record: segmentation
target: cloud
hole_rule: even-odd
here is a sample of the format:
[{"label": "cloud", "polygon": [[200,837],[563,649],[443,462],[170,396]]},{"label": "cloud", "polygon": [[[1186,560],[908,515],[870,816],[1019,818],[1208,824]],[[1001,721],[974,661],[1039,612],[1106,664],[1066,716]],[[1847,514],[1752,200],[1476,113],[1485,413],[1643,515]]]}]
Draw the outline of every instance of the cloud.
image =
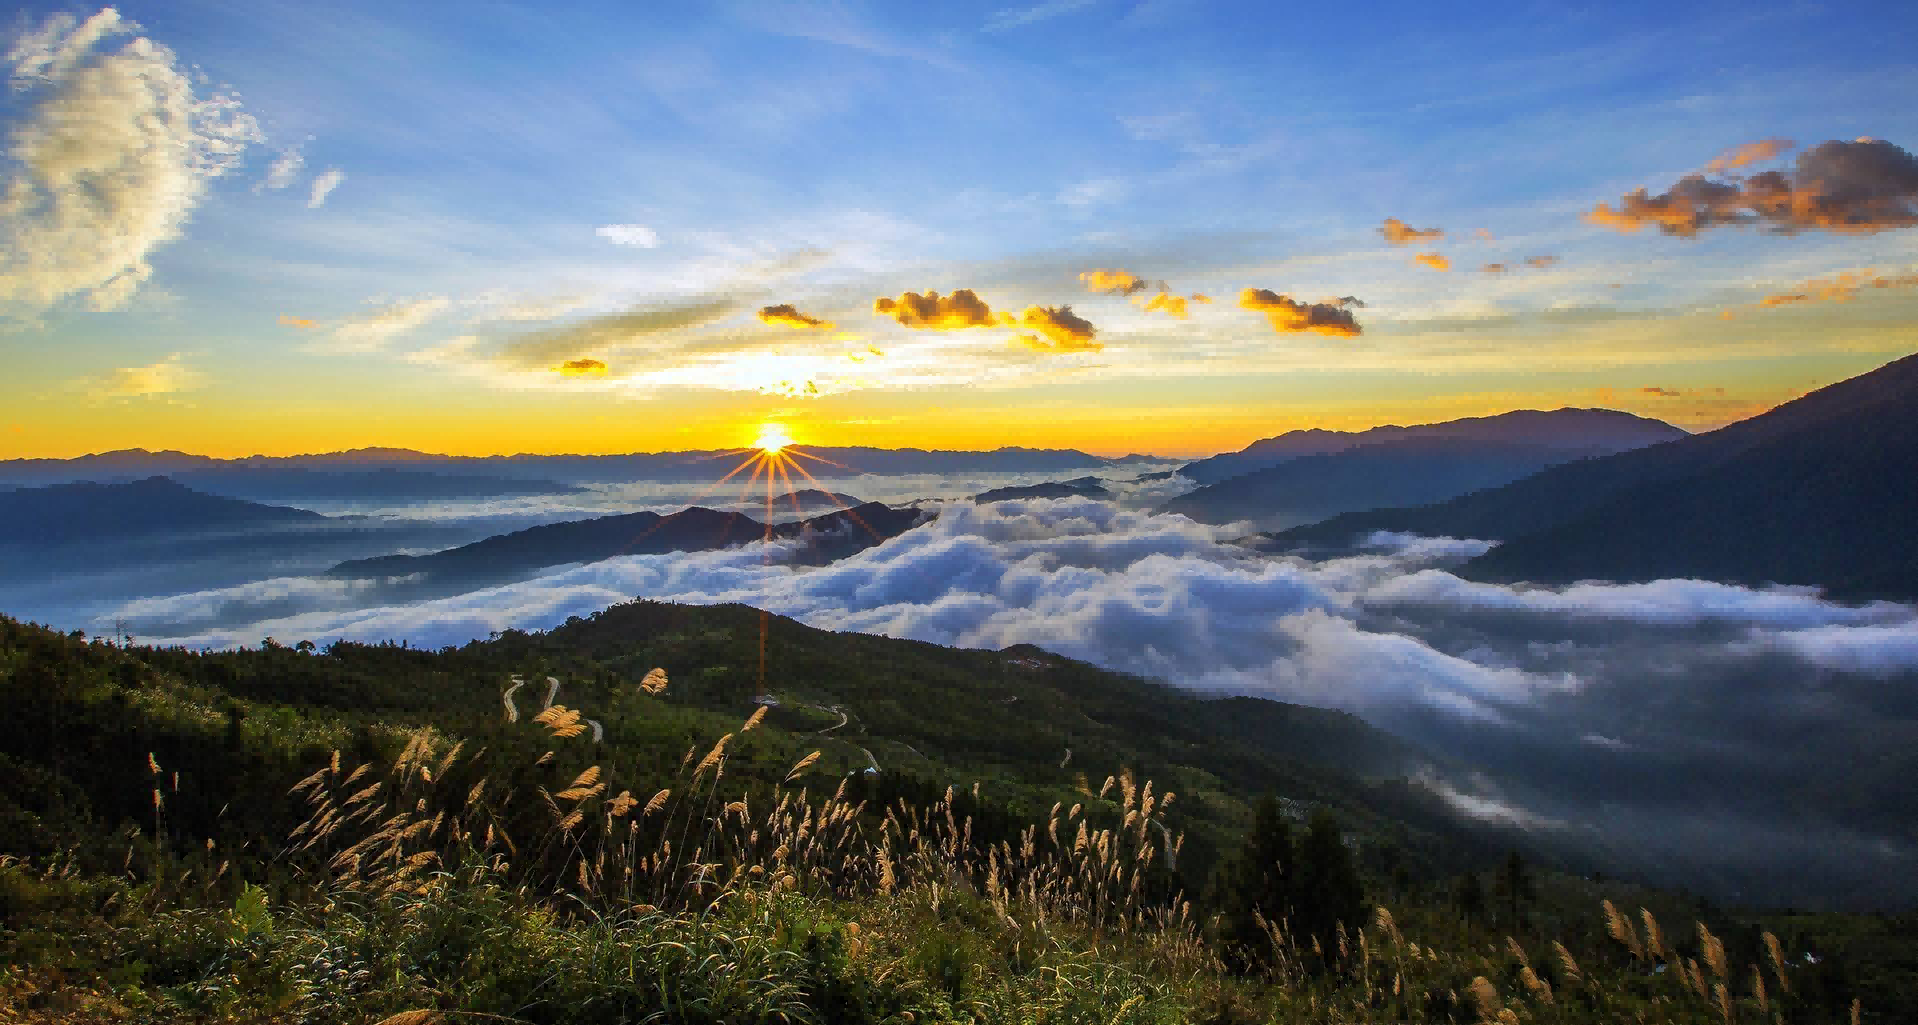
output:
[{"label": "cloud", "polygon": [[1414,261],[1437,271],[1449,271],[1451,262],[1442,254],[1437,252],[1415,254]]},{"label": "cloud", "polygon": [[[1918,675],[1918,609],[1890,603],[1850,606],[1824,601],[1811,588],[1746,588],[1688,579],[1531,589],[1462,580],[1447,567],[1490,548],[1487,542],[1376,534],[1353,554],[1330,558],[1263,557],[1217,540],[1230,531],[1084,499],[941,505],[938,520],[823,568],[795,565],[790,544],[607,560],[480,592],[402,605],[316,582],[301,611],[287,611],[276,596],[306,593],[298,582],[140,601],[139,633],[192,647],[252,644],[261,636],[457,645],[505,628],[544,629],[633,597],[701,604],[744,602],[818,626],[991,651],[1022,643],[1203,692],[1243,694],[1343,708],[1480,771],[1431,773],[1425,783],[1461,810],[1535,829],[1599,829],[1619,841],[1603,847],[1642,874],[1709,883],[1714,891],[1760,886],[1780,900],[1831,895],[1854,882],[1873,898],[1916,892],[1900,779],[1853,769],[1899,752],[1918,715],[1909,695]],[[1811,829],[1824,848],[1743,842],[1787,830]],[[274,610],[242,622],[233,613],[248,606]]]},{"label": "cloud", "polygon": [[276,190],[288,187],[295,181],[306,163],[299,144],[282,149],[279,154],[269,166],[265,177],[256,188]]},{"label": "cloud", "polygon": [[618,245],[636,246],[643,248],[657,248],[662,242],[655,231],[646,225],[630,223],[628,224],[610,224],[599,226],[594,233]]},{"label": "cloud", "polygon": [[1819,230],[1843,234],[1866,234],[1918,224],[1918,157],[1884,140],[1831,141],[1800,153],[1790,170],[1768,170],[1745,178],[1727,174],[1722,182],[1697,174],[1684,176],[1666,192],[1653,196],[1643,187],[1621,197],[1616,208],[1603,202],[1585,215],[1587,220],[1629,233],[1651,223],[1667,234],[1690,238],[1706,229],[1726,225],[1753,225],[1780,233]]},{"label": "cloud", "polygon": [[1480,268],[1481,272],[1493,274],[1504,273],[1509,269],[1504,263],[1487,263]]},{"label": "cloud", "polygon": [[1094,4],[1098,0],[1047,0],[1029,7],[1002,9],[993,13],[981,29],[986,32],[1001,32],[1072,13]]},{"label": "cloud", "polygon": [[332,329],[330,336],[338,351],[366,352],[378,350],[392,339],[422,326],[450,308],[451,302],[444,297],[428,296],[393,303],[369,313],[346,319]]},{"label": "cloud", "polygon": [[1638,389],[1641,393],[1658,397],[1680,397],[1683,393],[1678,390],[1654,386],[1648,386]]},{"label": "cloud", "polygon": [[581,358],[566,361],[553,369],[564,376],[603,376],[607,371],[607,364],[600,360],[589,358]]},{"label": "cloud", "polygon": [[311,189],[307,205],[308,209],[316,209],[321,207],[329,196],[347,177],[339,168],[330,168],[315,177],[311,185]]},{"label": "cloud", "polygon": [[1095,269],[1080,273],[1079,277],[1086,285],[1089,291],[1128,296],[1151,287],[1149,282],[1125,270],[1111,269]]},{"label": "cloud", "polygon": [[1049,307],[1030,306],[1016,319],[1010,314],[1003,315],[1005,322],[1037,332],[1037,334],[1021,334],[1018,340],[1029,348],[1041,350],[1063,352],[1099,351],[1103,346],[1095,340],[1096,330],[1092,324],[1072,312],[1069,306]]},{"label": "cloud", "polygon": [[156,248],[179,237],[212,181],[238,165],[247,147],[264,139],[256,120],[231,95],[196,96],[190,77],[169,48],[137,35],[114,50],[106,42],[139,30],[109,7],[83,21],[59,13],[22,35],[4,58],[16,95],[7,176],[0,193],[0,302],[34,312],[71,298],[97,311],[122,308],[153,275],[148,259]]},{"label": "cloud", "polygon": [[279,325],[292,327],[300,329],[313,329],[319,326],[317,321],[309,318],[302,318],[281,314],[276,321]]},{"label": "cloud", "polygon": [[170,394],[192,390],[202,386],[206,379],[204,374],[183,364],[182,354],[176,353],[159,362],[141,367],[116,368],[89,383],[89,389],[96,398],[129,398]]},{"label": "cloud", "polygon": [[991,326],[996,322],[991,309],[970,289],[960,289],[943,298],[937,291],[929,291],[923,295],[908,291],[895,300],[884,296],[874,301],[874,313],[890,316],[904,326],[923,329],[950,330]]},{"label": "cloud", "polygon": [[1147,312],[1161,311],[1177,318],[1183,319],[1187,317],[1187,298],[1166,292],[1161,292],[1146,302],[1143,308]]},{"label": "cloud", "polygon": [[1865,288],[1886,289],[1918,286],[1918,274],[1880,275],[1873,268],[1857,271],[1843,271],[1830,278],[1810,280],[1796,286],[1794,291],[1770,295],[1760,300],[1757,306],[1768,307],[1817,301],[1849,301],[1857,297],[1860,291]]},{"label": "cloud", "polygon": [[1731,148],[1709,162],[1704,169],[1706,173],[1720,173],[1771,160],[1783,153],[1795,148],[1795,141],[1773,137]]},{"label": "cloud", "polygon": [[1542,255],[1528,258],[1524,261],[1527,266],[1536,269],[1547,269],[1560,261],[1556,255]]},{"label": "cloud", "polygon": [[1341,337],[1356,337],[1363,331],[1343,303],[1323,303],[1305,304],[1269,290],[1248,288],[1242,291],[1238,304],[1241,308],[1265,313],[1275,332],[1282,333],[1309,331]]},{"label": "cloud", "polygon": [[1396,218],[1387,217],[1380,228],[1381,234],[1390,245],[1403,245],[1421,241],[1436,240],[1444,237],[1444,232],[1439,229],[1417,229]]},{"label": "cloud", "polygon": [[513,335],[498,344],[494,360],[510,368],[538,371],[557,362],[587,356],[601,357],[616,352],[645,355],[656,363],[670,353],[661,343],[662,336],[714,321],[740,310],[741,302],[728,296],[696,298],[685,302],[644,307],[587,318],[555,327]]},{"label": "cloud", "polygon": [[761,307],[757,315],[760,320],[768,324],[803,329],[831,330],[834,326],[832,322],[802,314],[792,303]]}]

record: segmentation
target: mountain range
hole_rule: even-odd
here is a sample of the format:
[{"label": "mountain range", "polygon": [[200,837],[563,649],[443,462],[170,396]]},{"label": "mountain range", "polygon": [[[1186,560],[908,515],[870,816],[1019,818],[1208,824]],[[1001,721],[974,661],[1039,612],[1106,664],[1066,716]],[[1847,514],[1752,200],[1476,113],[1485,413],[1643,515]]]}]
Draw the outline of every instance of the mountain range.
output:
[{"label": "mountain range", "polygon": [[1442,440],[1528,446],[1564,452],[1567,459],[1637,448],[1686,436],[1685,431],[1664,422],[1615,410],[1562,408],[1554,411],[1517,410],[1495,415],[1412,426],[1387,425],[1353,433],[1317,429],[1297,430],[1251,443],[1241,450],[1191,462],[1180,468],[1179,473],[1203,486],[1272,467],[1297,458],[1330,455],[1360,447],[1414,440]]},{"label": "mountain range", "polygon": [[1460,572],[1480,579],[1558,583],[1597,578],[1625,581],[1691,577],[1749,584],[1810,584],[1840,598],[1918,598],[1918,531],[1913,530],[1918,490],[1918,355],[1815,391],[1753,418],[1665,444],[1555,466],[1510,484],[1426,506],[1357,512],[1264,536],[1253,542],[1266,551],[1348,543],[1377,530],[1498,540],[1501,546],[1466,564]]},{"label": "mountain range", "polygon": [[88,481],[0,492],[0,543],[20,545],[57,545],[120,540],[166,533],[207,532],[287,525],[318,525],[329,518],[308,510],[268,505],[202,493],[161,475],[137,480],[106,483]]},{"label": "mountain range", "polygon": [[425,555],[393,555],[343,562],[328,572],[331,576],[352,579],[383,579],[422,575],[422,582],[435,590],[476,587],[524,576],[547,566],[592,562],[620,556],[718,549],[768,538],[804,540],[808,548],[794,561],[815,563],[840,558],[880,543],[924,521],[920,509],[897,509],[875,502],[802,520],[769,525],[744,514],[693,506],[664,516],[648,511],[541,525]]},{"label": "mountain range", "polygon": [[[479,476],[576,484],[589,481],[648,480],[711,480],[744,455],[739,449],[605,455],[538,455],[452,456],[395,448],[364,448],[337,452],[279,457],[257,456],[223,460],[176,451],[119,450],[67,459],[0,459],[0,488],[40,485],[87,479],[101,481],[187,473],[304,470],[337,473],[394,470],[462,476]],[[1102,458],[1078,450],[1007,447],[989,451],[965,451],[806,446],[800,451],[818,458],[805,460],[806,469],[816,477],[849,477],[863,474],[1042,473],[1119,465],[1149,457]]]}]

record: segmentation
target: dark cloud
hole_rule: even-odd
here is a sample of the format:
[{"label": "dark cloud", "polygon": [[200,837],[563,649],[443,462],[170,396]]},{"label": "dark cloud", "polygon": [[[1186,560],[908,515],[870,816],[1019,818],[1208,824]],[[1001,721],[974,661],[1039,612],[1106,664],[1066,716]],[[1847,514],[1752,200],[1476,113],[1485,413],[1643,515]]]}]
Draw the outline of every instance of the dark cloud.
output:
[{"label": "dark cloud", "polygon": [[1287,333],[1308,331],[1343,337],[1356,337],[1363,331],[1342,301],[1306,304],[1269,290],[1248,288],[1241,292],[1239,307],[1265,314],[1276,333]]},{"label": "dark cloud", "polygon": [[891,317],[904,326],[923,329],[950,330],[992,326],[996,322],[992,309],[970,289],[959,289],[942,298],[937,291],[929,291],[923,295],[913,292],[905,292],[896,300],[884,296],[874,301],[873,312]]},{"label": "dark cloud", "polygon": [[760,320],[769,324],[804,329],[828,330],[834,327],[832,322],[802,314],[792,303],[762,307],[757,315]]},{"label": "dark cloud", "polygon": [[1005,322],[1036,332],[1019,335],[1018,341],[1030,348],[1057,352],[1099,351],[1103,346],[1095,340],[1096,330],[1092,324],[1073,313],[1069,306],[1049,307],[1030,306],[1016,318],[1009,314],[1004,315]]},{"label": "dark cloud", "polygon": [[1847,234],[1866,234],[1918,224],[1918,158],[1892,143],[1873,138],[1851,141],[1831,140],[1799,154],[1792,169],[1764,171],[1747,177],[1722,173],[1722,182],[1697,174],[1685,176],[1663,194],[1651,195],[1642,187],[1622,197],[1616,207],[1602,202],[1586,215],[1588,220],[1629,232],[1651,223],[1667,234],[1690,238],[1702,230],[1725,225],[1753,225],[1783,233],[1818,230]]},{"label": "dark cloud", "polygon": [[1381,234],[1390,245],[1403,245],[1423,241],[1437,240],[1444,237],[1444,232],[1439,229],[1417,229],[1396,218],[1386,218],[1380,229]]}]

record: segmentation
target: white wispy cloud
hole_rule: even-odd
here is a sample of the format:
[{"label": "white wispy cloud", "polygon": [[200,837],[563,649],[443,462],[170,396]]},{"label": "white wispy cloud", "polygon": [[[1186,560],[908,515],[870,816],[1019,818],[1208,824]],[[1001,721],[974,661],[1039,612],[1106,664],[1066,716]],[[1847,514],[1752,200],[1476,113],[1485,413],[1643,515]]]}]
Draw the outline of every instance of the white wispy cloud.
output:
[{"label": "white wispy cloud", "polygon": [[180,235],[211,181],[237,166],[246,148],[265,139],[257,122],[230,94],[200,95],[171,50],[140,35],[113,49],[107,42],[139,31],[138,26],[108,7],[83,21],[59,13],[20,37],[4,59],[23,114],[12,130],[8,154],[13,165],[0,194],[0,302],[32,313],[71,298],[101,311],[122,308],[152,276],[151,252]]},{"label": "white wispy cloud", "polygon": [[645,225],[635,223],[602,225],[596,229],[596,234],[618,245],[626,245],[647,248],[656,248],[662,243],[656,231]]},{"label": "white wispy cloud", "polygon": [[1027,7],[1002,9],[992,14],[982,28],[987,32],[999,32],[1013,29],[1076,12],[1095,4],[1099,0],[1047,0],[1041,3]]},{"label": "white wispy cloud", "polygon": [[330,168],[315,177],[312,183],[307,205],[309,209],[316,209],[322,206],[328,197],[347,177],[339,168]]},{"label": "white wispy cloud", "polygon": [[297,144],[283,149],[269,166],[266,175],[255,189],[278,190],[292,185],[306,164],[301,146]]},{"label": "white wispy cloud", "polygon": [[374,311],[349,318],[335,325],[328,334],[336,351],[373,351],[384,347],[390,340],[424,325],[451,307],[450,300],[437,296],[426,296],[392,303]]}]

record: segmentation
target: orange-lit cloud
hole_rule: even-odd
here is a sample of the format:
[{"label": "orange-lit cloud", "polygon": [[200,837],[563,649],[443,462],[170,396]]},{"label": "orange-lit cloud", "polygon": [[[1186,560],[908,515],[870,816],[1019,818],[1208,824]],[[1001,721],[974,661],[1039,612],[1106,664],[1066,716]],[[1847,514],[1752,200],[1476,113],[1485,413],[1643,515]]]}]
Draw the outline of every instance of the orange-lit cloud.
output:
[{"label": "orange-lit cloud", "polygon": [[1189,301],[1205,302],[1210,300],[1196,293],[1190,300],[1186,297],[1166,292],[1162,292],[1147,301],[1143,307],[1146,312],[1160,311],[1174,317],[1184,319],[1188,314],[1187,305]]},{"label": "orange-lit cloud", "polygon": [[1069,306],[1049,307],[1029,306],[1021,315],[1003,314],[1002,319],[1007,324],[1030,329],[1038,334],[1020,334],[1016,340],[1030,348],[1060,352],[1099,351],[1103,346],[1095,340],[1096,330],[1092,324],[1072,312]]},{"label": "orange-lit cloud", "polygon": [[1888,289],[1918,286],[1918,273],[1892,276],[1877,275],[1873,269],[1841,272],[1831,278],[1810,280],[1797,286],[1795,291],[1771,295],[1761,299],[1757,305],[1767,307],[1818,301],[1848,301],[1856,297],[1861,289],[1868,288]]},{"label": "orange-lit cloud", "polygon": [[1686,175],[1664,193],[1652,196],[1643,187],[1621,197],[1616,208],[1603,202],[1585,215],[1587,220],[1629,233],[1651,223],[1667,234],[1690,238],[1705,229],[1725,225],[1756,225],[1783,233],[1815,229],[1845,234],[1866,234],[1918,224],[1918,158],[1896,145],[1880,140],[1843,142],[1834,139],[1801,153],[1790,170],[1772,170],[1719,182],[1700,174]]},{"label": "orange-lit cloud", "polygon": [[768,324],[803,329],[831,330],[834,326],[832,322],[806,315],[797,310],[792,303],[762,307],[757,315],[760,320]]},{"label": "orange-lit cloud", "polygon": [[1560,259],[1554,255],[1533,256],[1525,260],[1526,265],[1535,269],[1544,269],[1555,265]]},{"label": "orange-lit cloud", "polygon": [[1794,141],[1773,137],[1738,146],[1728,150],[1708,163],[1704,169],[1706,173],[1721,173],[1770,160],[1796,147]]},{"label": "orange-lit cloud", "polygon": [[1476,237],[1483,241],[1494,241],[1494,236],[1486,229],[1480,228],[1475,231]]},{"label": "orange-lit cloud", "polygon": [[1275,331],[1281,333],[1311,331],[1341,337],[1357,337],[1362,330],[1344,303],[1302,303],[1267,289],[1248,288],[1242,291],[1238,305],[1242,308],[1265,314]]},{"label": "orange-lit cloud", "polygon": [[925,329],[950,330],[993,326],[995,321],[991,308],[970,289],[959,289],[942,298],[937,291],[929,291],[923,295],[908,291],[896,300],[882,296],[874,302],[874,312],[891,317],[904,326]]},{"label": "orange-lit cloud", "polygon": [[1439,271],[1450,271],[1450,262],[1443,254],[1435,252],[1416,254],[1414,258],[1415,262]]},{"label": "orange-lit cloud", "polygon": [[1485,273],[1490,273],[1494,274],[1506,272],[1509,268],[1504,263],[1489,263],[1482,266],[1480,270]]},{"label": "orange-lit cloud", "polygon": [[1147,281],[1125,270],[1111,269],[1095,269],[1090,271],[1083,272],[1078,276],[1086,285],[1089,291],[1128,296],[1151,287]]},{"label": "orange-lit cloud", "polygon": [[[1657,398],[1685,398],[1722,397],[1727,393],[1723,387],[1692,389],[1680,389],[1655,386],[1647,386],[1636,389],[1639,394]],[[1602,389],[1601,392],[1610,392],[1610,389]]]},{"label": "orange-lit cloud", "polygon": [[1414,242],[1439,239],[1445,237],[1441,229],[1417,229],[1396,218],[1387,217],[1380,228],[1381,234],[1390,245],[1402,245]]},{"label": "orange-lit cloud", "polygon": [[564,376],[599,376],[607,373],[607,364],[599,360],[590,358],[581,358],[566,361],[553,369]]},{"label": "orange-lit cloud", "polygon": [[283,314],[278,316],[278,323],[283,326],[287,326],[302,329],[310,329],[318,327],[318,321],[307,318],[300,318]]},{"label": "orange-lit cloud", "polygon": [[1189,300],[1193,302],[1210,304],[1213,300],[1209,296],[1201,293],[1194,293],[1189,296]]}]

